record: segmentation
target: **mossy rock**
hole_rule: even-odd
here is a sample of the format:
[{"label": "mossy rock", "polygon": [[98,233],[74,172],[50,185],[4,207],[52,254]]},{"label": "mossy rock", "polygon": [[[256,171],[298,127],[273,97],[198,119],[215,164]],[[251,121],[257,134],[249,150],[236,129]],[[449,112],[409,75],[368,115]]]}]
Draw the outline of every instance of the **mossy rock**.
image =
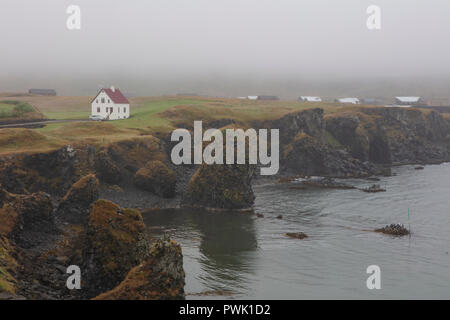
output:
[{"label": "mossy rock", "polygon": [[253,172],[253,166],[249,165],[209,165],[203,164],[190,179],[188,189],[183,201],[184,204],[194,206],[210,208],[225,209],[247,209],[252,207],[255,197],[252,188],[251,183]]},{"label": "mossy rock", "polygon": [[116,142],[107,147],[107,151],[110,156],[115,162],[134,174],[138,169],[144,166],[150,159],[164,161],[166,158],[166,154],[160,140],[152,136],[145,136],[147,137],[137,138]]},{"label": "mossy rock", "polygon": [[169,239],[160,239],[152,247],[149,258],[144,262],[130,271],[123,282],[114,289],[95,298],[95,300],[163,300],[184,299],[185,273],[183,269],[183,259],[181,247],[176,242]]},{"label": "mossy rock", "polygon": [[14,277],[18,266],[16,261],[14,257],[14,249],[10,244],[7,238],[0,235],[0,293],[10,294],[11,295],[15,294],[17,280]]},{"label": "mossy rock", "polygon": [[141,213],[137,210],[122,208],[112,202],[105,200],[98,200],[92,205],[87,228],[86,239],[86,243],[83,249],[83,258],[84,268],[86,275],[84,285],[87,293],[92,297],[115,287],[123,280],[130,269],[139,264],[148,256],[149,246],[146,237],[145,227]]},{"label": "mossy rock", "polygon": [[102,150],[96,155],[94,164],[97,175],[101,181],[111,184],[118,184],[122,179],[122,175],[120,170],[117,166],[112,160],[106,150]]},{"label": "mossy rock", "polygon": [[43,232],[53,230],[54,226],[53,207],[50,196],[46,193],[40,192],[29,195],[18,195],[9,193],[2,191],[4,199],[0,212],[0,235],[4,236],[11,240],[13,240],[19,245],[26,248],[36,245],[38,242],[29,237],[28,232]]},{"label": "mossy rock", "polygon": [[137,171],[134,177],[134,182],[136,186],[144,190],[148,191],[165,198],[170,198],[175,196],[176,181],[176,177],[175,173],[166,166],[163,162],[157,160],[148,162],[145,166]]},{"label": "mossy rock", "polygon": [[94,174],[90,174],[83,177],[75,183],[71,187],[62,200],[58,208],[58,214],[70,222],[73,223],[85,222],[89,215],[87,210],[92,203],[98,199],[99,195],[99,182]]}]

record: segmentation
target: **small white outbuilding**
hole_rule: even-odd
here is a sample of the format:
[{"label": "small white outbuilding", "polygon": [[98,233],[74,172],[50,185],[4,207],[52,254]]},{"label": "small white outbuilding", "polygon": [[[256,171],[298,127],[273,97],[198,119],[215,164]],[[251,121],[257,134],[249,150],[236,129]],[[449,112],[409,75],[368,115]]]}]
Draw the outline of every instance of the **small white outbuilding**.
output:
[{"label": "small white outbuilding", "polygon": [[122,94],[120,90],[113,87],[108,89],[102,88],[96,96],[91,103],[91,115],[95,115],[102,116],[106,120],[111,120],[126,119],[130,117],[130,104],[127,98]]},{"label": "small white outbuilding", "polygon": [[357,98],[342,98],[334,100],[338,103],[349,104],[359,104],[361,103],[359,99]]},{"label": "small white outbuilding", "polygon": [[302,96],[298,99],[303,102],[322,102],[322,99],[320,97],[310,96]]},{"label": "small white outbuilding", "polygon": [[426,104],[425,100],[421,97],[417,96],[403,96],[401,97],[395,97],[395,101],[396,105],[403,106],[415,106],[426,105]]}]

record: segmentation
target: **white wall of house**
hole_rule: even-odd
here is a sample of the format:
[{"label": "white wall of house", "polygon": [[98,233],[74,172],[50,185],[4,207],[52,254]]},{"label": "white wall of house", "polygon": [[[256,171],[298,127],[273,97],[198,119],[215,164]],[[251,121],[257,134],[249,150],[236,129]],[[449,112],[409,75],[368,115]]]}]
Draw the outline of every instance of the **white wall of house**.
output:
[{"label": "white wall of house", "polygon": [[130,104],[115,104],[104,91],[101,91],[96,98],[92,101],[91,108],[91,115],[100,115],[107,118],[109,114],[109,120],[125,119],[130,117]]}]

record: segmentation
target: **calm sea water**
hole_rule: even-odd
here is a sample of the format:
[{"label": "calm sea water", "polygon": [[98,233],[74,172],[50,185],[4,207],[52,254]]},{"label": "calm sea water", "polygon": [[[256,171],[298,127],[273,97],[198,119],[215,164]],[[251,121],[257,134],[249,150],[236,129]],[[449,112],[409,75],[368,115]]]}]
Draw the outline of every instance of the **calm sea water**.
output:
[{"label": "calm sea water", "polygon": [[[188,299],[216,298],[281,299],[305,299],[316,298],[335,299],[450,298],[450,164],[426,166],[424,170],[416,170],[411,166],[398,167],[393,170],[396,176],[381,178],[380,184],[388,190],[384,193],[365,193],[358,190],[294,190],[291,184],[276,184],[256,186],[254,190],[256,195],[255,212],[264,214],[264,218],[238,213],[215,213],[196,211],[170,210],[145,214],[145,220],[151,234],[156,236],[164,232],[168,233],[182,245],[186,275],[186,290]],[[397,238],[368,231],[392,223],[411,225],[412,237]],[[381,290],[368,290],[366,286],[367,277],[366,270],[369,265],[378,265],[381,269]],[[301,240],[286,238],[285,232],[301,232],[308,233],[309,239]],[[347,181],[359,187],[368,186],[373,183],[363,180]],[[279,214],[283,215],[283,220],[275,219]],[[412,217],[408,221],[408,208]]]}]

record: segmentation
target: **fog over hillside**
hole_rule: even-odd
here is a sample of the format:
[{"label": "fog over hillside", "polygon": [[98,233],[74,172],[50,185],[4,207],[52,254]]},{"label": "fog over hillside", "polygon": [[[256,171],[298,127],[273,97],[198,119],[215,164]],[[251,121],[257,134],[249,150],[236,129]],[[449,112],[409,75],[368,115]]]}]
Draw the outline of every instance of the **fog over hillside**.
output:
[{"label": "fog over hillside", "polygon": [[[1,0],[0,31],[2,46],[0,53],[0,91],[23,91],[31,87],[50,87],[65,95],[93,95],[98,87],[114,84],[132,95],[156,95],[189,92],[215,96],[234,96],[254,94],[274,94],[286,99],[296,98],[302,93],[327,97],[354,95],[384,96],[418,94],[434,98],[449,98],[450,86],[450,22],[450,3],[446,0],[379,0],[375,1],[357,0],[169,0],[136,1],[114,0],[79,0],[75,3],[81,7],[81,30],[67,30],[67,8],[74,1],[30,0]],[[367,30],[367,6],[375,4],[381,8],[381,30]]]}]

